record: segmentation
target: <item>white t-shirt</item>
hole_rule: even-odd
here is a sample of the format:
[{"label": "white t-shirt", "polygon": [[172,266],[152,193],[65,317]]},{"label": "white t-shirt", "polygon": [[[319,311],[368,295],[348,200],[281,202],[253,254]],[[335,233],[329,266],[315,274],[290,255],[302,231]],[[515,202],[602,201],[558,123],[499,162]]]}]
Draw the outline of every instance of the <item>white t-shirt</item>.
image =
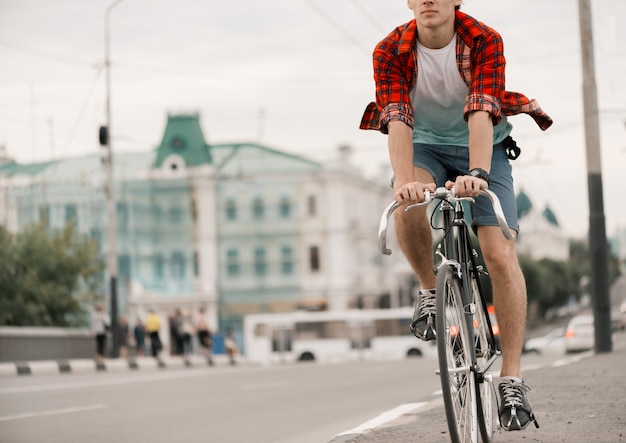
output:
[{"label": "white t-shirt", "polygon": [[[410,95],[415,111],[415,119],[413,137],[413,142],[430,144],[464,146],[469,146],[469,132],[467,124],[463,117],[463,112],[468,92],[468,88],[457,67],[456,58],[456,42],[457,38],[456,33],[451,41],[444,47],[440,49],[429,49],[417,42],[418,64],[418,72],[416,84]],[[504,117],[501,123],[494,128],[494,142],[500,142],[510,131],[510,126],[507,131],[507,121]]]},{"label": "white t-shirt", "polygon": [[111,321],[109,316],[107,313],[103,312],[94,311],[92,315],[91,322],[91,329],[94,334],[103,334],[106,332],[106,328],[110,326]]}]

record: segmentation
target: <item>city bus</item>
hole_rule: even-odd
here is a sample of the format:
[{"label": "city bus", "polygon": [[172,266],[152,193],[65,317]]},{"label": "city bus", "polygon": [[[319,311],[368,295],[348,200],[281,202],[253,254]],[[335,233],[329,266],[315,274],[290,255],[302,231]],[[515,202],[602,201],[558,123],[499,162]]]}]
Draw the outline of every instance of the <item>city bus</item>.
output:
[{"label": "city bus", "polygon": [[289,363],[302,361],[329,362],[356,359],[399,359],[409,357],[434,357],[436,353],[435,341],[424,342],[413,336],[410,330],[410,324],[414,308],[405,308],[332,311],[298,311],[287,313],[275,313],[249,314],[244,317],[244,346],[246,358],[251,362],[269,365],[279,363]]}]

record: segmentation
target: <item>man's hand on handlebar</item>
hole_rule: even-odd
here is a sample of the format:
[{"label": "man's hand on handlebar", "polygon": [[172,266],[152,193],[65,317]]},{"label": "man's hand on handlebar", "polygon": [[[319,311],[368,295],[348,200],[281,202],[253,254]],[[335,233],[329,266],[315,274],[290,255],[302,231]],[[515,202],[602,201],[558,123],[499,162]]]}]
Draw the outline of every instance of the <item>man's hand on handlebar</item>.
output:
[{"label": "man's hand on handlebar", "polygon": [[401,204],[409,204],[420,203],[425,200],[424,190],[430,191],[431,193],[435,191],[436,187],[435,183],[427,183],[427,184],[415,181],[407,183],[395,189],[394,196],[395,201]]},{"label": "man's hand on handlebar", "polygon": [[460,197],[479,197],[479,190],[486,190],[488,187],[488,183],[481,178],[474,177],[467,175],[461,175],[456,178],[456,181],[447,181],[445,185],[446,189],[451,189],[453,186],[455,194]]}]

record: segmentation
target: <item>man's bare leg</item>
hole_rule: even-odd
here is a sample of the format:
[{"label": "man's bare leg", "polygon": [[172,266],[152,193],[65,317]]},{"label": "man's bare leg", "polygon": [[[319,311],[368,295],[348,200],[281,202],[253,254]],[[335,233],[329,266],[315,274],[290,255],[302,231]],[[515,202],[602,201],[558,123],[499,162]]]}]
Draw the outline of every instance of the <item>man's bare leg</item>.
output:
[{"label": "man's bare leg", "polygon": [[[435,288],[436,284],[436,278],[434,274],[433,267],[432,235],[430,225],[427,216],[426,206],[420,206],[407,211],[400,207],[394,214],[394,225],[397,238],[400,246],[405,256],[415,273],[420,283],[421,289],[428,289]],[[425,183],[431,183],[434,181],[431,175],[423,169],[419,168],[415,168],[414,173],[416,180]]]},{"label": "man's bare leg", "polygon": [[488,226],[478,228],[478,235],[485,263],[491,279],[496,316],[499,325],[503,360],[501,372],[501,376],[510,376],[522,378],[520,365],[525,333],[527,299],[525,281],[517,257],[515,246],[515,242],[504,238],[499,227]]}]

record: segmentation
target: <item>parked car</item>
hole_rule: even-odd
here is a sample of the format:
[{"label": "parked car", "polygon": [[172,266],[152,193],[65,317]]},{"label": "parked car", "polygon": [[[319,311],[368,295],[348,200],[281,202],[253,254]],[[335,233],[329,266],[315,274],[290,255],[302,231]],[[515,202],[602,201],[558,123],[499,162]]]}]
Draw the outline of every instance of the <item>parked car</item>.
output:
[{"label": "parked car", "polygon": [[626,329],[626,314],[624,313],[613,311],[611,314],[611,328],[612,332],[624,332]]},{"label": "parked car", "polygon": [[561,354],[565,353],[565,341],[566,327],[561,327],[553,330],[542,336],[533,338],[527,340],[524,346],[524,352],[528,353],[545,354]]},{"label": "parked car", "polygon": [[569,353],[572,352],[578,352],[593,349],[595,344],[594,329],[594,320],[593,315],[585,314],[575,316],[571,319],[566,329],[565,338],[565,351]]}]

